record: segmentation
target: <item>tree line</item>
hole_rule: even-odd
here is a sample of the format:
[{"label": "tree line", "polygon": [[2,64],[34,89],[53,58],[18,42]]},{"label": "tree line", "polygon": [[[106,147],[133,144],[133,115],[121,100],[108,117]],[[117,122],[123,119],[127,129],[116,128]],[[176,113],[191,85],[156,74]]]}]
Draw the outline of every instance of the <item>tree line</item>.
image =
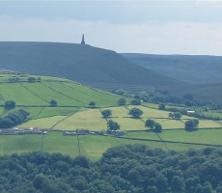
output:
[{"label": "tree line", "polygon": [[7,114],[6,116],[0,117],[0,128],[3,129],[11,128],[21,124],[26,121],[27,121],[29,114],[29,113],[22,109],[21,109],[14,111]]},{"label": "tree line", "polygon": [[143,145],[128,145],[110,149],[102,156],[100,160],[93,162],[86,158],[81,156],[73,158],[59,154],[31,153],[30,154],[5,156],[0,158],[0,192],[3,193],[68,193],[222,193],[222,150],[208,148],[200,150],[190,150],[186,152],[179,153],[157,149],[152,149]]}]

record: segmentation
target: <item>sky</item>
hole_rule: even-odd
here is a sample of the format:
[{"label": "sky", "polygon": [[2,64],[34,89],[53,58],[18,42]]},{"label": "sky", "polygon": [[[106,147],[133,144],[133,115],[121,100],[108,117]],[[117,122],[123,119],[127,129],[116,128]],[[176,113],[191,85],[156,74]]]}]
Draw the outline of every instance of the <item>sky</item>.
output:
[{"label": "sky", "polygon": [[181,0],[173,1],[164,0],[142,1],[137,0],[125,1],[95,1],[91,0],[87,1],[35,1],[31,0],[27,1],[10,0],[4,1],[0,0],[0,41],[38,41],[61,42],[80,43],[82,33],[85,33],[86,43],[95,46],[114,50],[118,52],[145,53],[163,54],[222,55],[222,1]]}]

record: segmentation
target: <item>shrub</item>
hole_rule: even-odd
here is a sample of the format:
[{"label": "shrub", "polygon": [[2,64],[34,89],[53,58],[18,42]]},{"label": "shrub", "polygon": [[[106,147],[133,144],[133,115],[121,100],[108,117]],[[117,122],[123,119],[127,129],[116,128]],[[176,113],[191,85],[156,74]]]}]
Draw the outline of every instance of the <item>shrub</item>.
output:
[{"label": "shrub", "polygon": [[120,125],[118,123],[111,120],[109,120],[107,124],[108,131],[109,130],[119,130],[120,129]]},{"label": "shrub", "polygon": [[57,101],[53,99],[50,101],[50,106],[53,107],[57,107],[58,105]]},{"label": "shrub", "polygon": [[194,120],[189,120],[185,122],[185,130],[189,131],[193,131],[198,129],[197,128],[199,124],[199,120],[197,119],[192,119]]},{"label": "shrub", "polygon": [[111,110],[107,109],[105,111],[104,109],[101,113],[103,117],[103,118],[107,118],[111,116],[112,112]]},{"label": "shrub", "polygon": [[162,128],[161,124],[158,123],[153,120],[149,119],[147,121],[146,119],[145,126],[145,127],[149,127],[153,132],[158,133],[162,132]]},{"label": "shrub", "polygon": [[153,129],[152,129],[155,133],[159,133],[162,132],[162,128],[161,124],[157,123],[156,122]]},{"label": "shrub", "polygon": [[10,101],[6,101],[4,104],[4,109],[6,110],[10,110],[15,108],[16,106],[16,102],[11,100]]},{"label": "shrub", "polygon": [[152,129],[152,127],[153,129],[155,125],[155,121],[150,119],[148,119],[147,121],[146,119],[145,126],[146,127],[148,127]]},{"label": "shrub", "polygon": [[94,108],[96,106],[96,102],[92,101],[90,103],[89,101],[89,106],[90,108]]},{"label": "shrub", "polygon": [[129,114],[133,116],[135,118],[140,118],[140,117],[143,113],[143,111],[142,111],[138,108],[132,108],[129,112]]}]

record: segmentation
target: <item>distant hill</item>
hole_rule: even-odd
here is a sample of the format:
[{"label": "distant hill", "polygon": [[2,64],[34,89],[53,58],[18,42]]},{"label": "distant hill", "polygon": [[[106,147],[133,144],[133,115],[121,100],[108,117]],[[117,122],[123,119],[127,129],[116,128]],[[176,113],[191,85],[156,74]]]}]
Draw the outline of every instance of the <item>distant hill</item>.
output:
[{"label": "distant hill", "polygon": [[183,81],[194,84],[199,84],[222,83],[222,78],[221,74],[222,70],[222,56],[211,56],[189,55],[163,55],[141,54],[121,54],[125,57],[131,61],[142,66],[146,68],[163,74],[181,81]]},{"label": "distant hill", "polygon": [[185,84],[181,82],[155,72],[133,64],[122,56],[114,51],[93,47],[88,45],[84,46],[77,44],[62,43],[20,42],[0,42],[0,69],[11,70],[28,73],[54,76],[71,79],[88,85],[103,88],[128,88],[132,89],[145,88],[163,88],[176,87]]},{"label": "distant hill", "polygon": [[210,102],[218,104],[222,104],[221,100],[222,96],[222,78],[221,74],[222,70],[222,58],[221,56],[181,55],[161,55],[129,53],[125,53],[121,55],[136,65],[139,65],[150,70],[160,73],[184,82],[189,84],[178,87],[173,90],[169,94],[182,97],[188,93],[192,95],[196,100],[204,102]]}]

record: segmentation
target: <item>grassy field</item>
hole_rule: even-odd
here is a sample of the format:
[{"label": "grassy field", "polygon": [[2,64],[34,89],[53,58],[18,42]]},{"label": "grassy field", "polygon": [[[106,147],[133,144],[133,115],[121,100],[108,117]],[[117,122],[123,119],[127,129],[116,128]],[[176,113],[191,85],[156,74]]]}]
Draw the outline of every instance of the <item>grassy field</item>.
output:
[{"label": "grassy field", "polygon": [[[157,104],[146,103],[145,106],[136,106],[142,110],[143,112],[141,119],[134,119],[128,114],[129,110],[135,106],[129,105],[125,107],[117,107],[117,102],[120,96],[114,95],[107,92],[87,87],[69,80],[52,77],[46,77],[42,76],[40,77],[41,81],[32,83],[26,81],[29,76],[36,77],[35,76],[24,74],[0,74],[0,104],[4,104],[5,100],[14,100],[19,108],[23,108],[30,113],[30,121],[20,126],[23,127],[41,127],[50,129],[51,128],[65,130],[73,130],[79,128],[94,130],[102,130],[106,129],[106,120],[103,119],[100,112],[105,109],[109,109],[112,111],[112,115],[111,119],[118,122],[122,130],[139,130],[144,129],[144,122],[148,119],[153,119],[161,124],[164,129],[168,129],[183,128],[185,121],[193,117],[183,116],[181,120],[171,120],[168,118],[169,112],[165,111],[159,110]],[[205,120],[200,120],[199,128],[207,128],[222,127],[222,123],[217,121]],[[96,102],[96,106],[102,109],[91,109],[87,108],[90,101]],[[58,107],[49,107],[49,102],[53,99],[58,102]],[[12,83],[6,82],[14,77],[20,78],[17,83]],[[0,110],[0,114],[4,115],[5,113],[1,107]]]},{"label": "grassy field", "polygon": [[[112,115],[111,119],[119,123],[121,129],[126,131],[133,130],[142,130],[146,129],[145,124],[146,119],[153,119],[162,125],[163,129],[175,129],[184,128],[185,121],[189,120],[194,118],[183,115],[181,120],[173,120],[168,118],[169,112],[156,109],[148,107],[141,106],[137,106],[137,108],[140,108],[144,113],[140,120],[133,118],[128,114],[130,109],[136,106],[133,106],[130,105],[125,107],[110,107],[98,109],[76,109],[70,117],[71,111],[67,112],[58,116],[50,117],[46,117],[32,120],[20,126],[25,128],[29,127],[52,128],[52,126],[55,125],[53,128],[63,130],[73,130],[81,128],[92,130],[100,131],[106,129],[106,120],[102,118],[101,113],[102,110],[109,109],[112,111]],[[200,120],[199,128],[218,128],[222,127],[222,122],[209,120]],[[63,121],[60,121],[61,115],[63,116]],[[58,122],[59,120],[59,124],[54,124]]]},{"label": "grassy field", "polygon": [[[5,100],[11,100],[15,101],[17,105],[34,106],[48,106],[50,101],[53,99],[57,101],[59,106],[88,106],[89,102],[93,101],[96,102],[96,106],[116,106],[117,102],[120,97],[107,92],[87,87],[73,82],[68,80],[63,79],[49,78],[41,77],[41,81],[32,83],[28,82],[23,82],[20,80],[15,83],[3,82],[0,81],[0,104],[4,104]],[[10,78],[10,74],[6,74],[8,75],[4,78]]]},{"label": "grassy field", "polygon": [[[215,128],[212,128],[208,129],[200,129],[194,132],[188,132],[184,130],[166,130],[159,134],[162,140],[171,141],[185,142],[192,143],[201,143],[217,145],[219,144],[222,145],[222,141],[221,139],[222,133],[222,129]],[[159,138],[155,133],[151,132],[146,132],[140,131],[142,132],[128,132],[125,136],[127,137],[145,139],[154,139],[154,135],[156,138],[156,139],[160,139]]]},{"label": "grassy field", "polygon": [[[199,130],[195,132],[187,132],[183,129],[185,121],[194,118],[187,116],[182,116],[181,120],[173,120],[169,119],[169,112],[165,111],[159,110],[157,104],[145,103],[144,105],[136,106],[129,105],[117,107],[117,102],[120,97],[106,92],[91,88],[63,79],[58,79],[54,77],[41,77],[41,82],[30,83],[26,82],[28,75],[18,75],[23,82],[9,83],[6,81],[13,76],[9,74],[3,75],[0,74],[0,104],[4,104],[5,100],[14,100],[17,105],[16,109],[23,109],[30,113],[29,121],[19,126],[21,128],[27,128],[34,127],[47,129],[51,131],[46,135],[14,135],[10,136],[4,135],[0,135],[0,155],[16,153],[32,152],[33,151],[58,152],[74,156],[79,154],[77,138],[73,136],[63,136],[61,132],[56,132],[51,130],[66,130],[87,129],[95,131],[99,131],[106,130],[107,124],[107,120],[101,117],[101,112],[106,109],[110,109],[112,112],[110,119],[119,123],[121,130],[127,131],[125,136],[127,139],[108,136],[97,136],[93,135],[79,136],[80,154],[93,159],[98,159],[108,148],[120,145],[140,143],[153,147],[157,147],[169,150],[183,151],[192,148],[200,148],[205,147],[200,145],[190,145],[183,143],[202,143],[214,145],[222,145],[221,137],[222,135],[222,122],[209,120],[200,120]],[[161,124],[164,130],[158,135],[154,133],[145,131],[145,120],[152,119]],[[132,118],[129,114],[129,110],[135,107],[140,109],[144,112],[140,119]],[[49,107],[49,101],[54,98],[58,103],[58,107]],[[89,101],[96,101],[96,108],[88,108]],[[1,106],[0,111],[1,117],[7,113]],[[169,141],[178,143],[163,142],[162,140]]]},{"label": "grassy field", "polygon": [[[0,135],[0,155],[6,155],[14,153],[24,153],[36,151],[42,151],[52,153],[58,152],[72,156],[78,156],[78,144],[76,136],[62,136],[62,132],[49,132],[48,134],[43,136],[39,135],[24,135],[6,136]],[[178,144],[157,142],[147,141],[143,141],[117,138],[105,136],[96,136],[88,135],[86,136],[79,136],[80,154],[88,157],[94,160],[100,158],[103,153],[109,148],[116,146],[130,144],[142,144],[147,145],[154,148],[160,148],[170,150],[182,151],[186,150],[190,148],[202,148],[205,146],[196,145],[192,145]],[[155,134],[151,133],[132,132],[126,135],[129,137],[134,137],[152,139],[158,139]],[[190,135],[190,139],[192,140],[192,135]],[[203,133],[200,135],[204,135]]]}]

